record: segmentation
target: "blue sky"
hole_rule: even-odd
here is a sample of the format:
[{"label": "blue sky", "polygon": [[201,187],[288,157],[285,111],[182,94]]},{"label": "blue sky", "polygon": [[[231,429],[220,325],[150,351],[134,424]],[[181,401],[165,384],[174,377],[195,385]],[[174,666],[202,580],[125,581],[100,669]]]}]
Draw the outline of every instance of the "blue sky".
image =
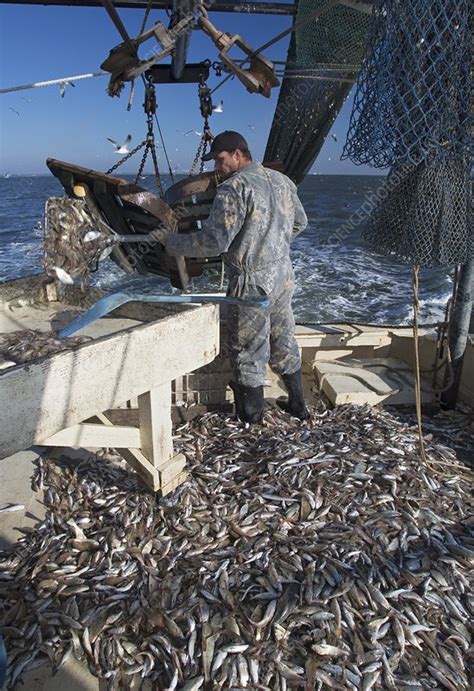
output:
[{"label": "blue sky", "polygon": [[[44,163],[47,156],[106,171],[118,159],[106,137],[121,141],[130,133],[133,147],[145,137],[146,126],[143,111],[143,87],[138,79],[133,109],[127,113],[128,85],[120,98],[110,98],[106,92],[108,77],[77,81],[75,88],[68,88],[62,100],[57,85],[0,96],[0,173],[48,173]],[[122,41],[104,8],[86,8],[0,5],[0,88],[97,71],[111,48]],[[227,128],[240,131],[246,136],[255,159],[262,159],[279,89],[274,90],[270,99],[247,92],[238,80],[230,80],[214,95],[214,103],[224,99],[224,113],[212,115],[210,122],[214,135]],[[199,111],[196,85],[158,86],[158,115],[173,168],[188,171],[199,141],[196,135],[183,136],[183,132],[194,128],[201,131],[202,121]],[[217,27],[232,34],[238,33],[255,48],[290,26],[290,17],[211,13],[210,18]],[[349,97],[332,130],[338,142],[329,135],[311,172],[325,174],[354,174],[381,173],[366,167],[340,161],[352,104]],[[194,31],[188,61],[217,60],[217,49],[203,32]],[[123,9],[120,15],[130,35],[138,33],[144,10]],[[286,60],[288,37],[266,51],[267,57],[274,60]],[[160,19],[167,26],[167,17],[163,11],[153,11],[147,26]],[[138,165],[138,154],[122,171],[134,173]],[[212,72],[208,84],[213,88],[219,81]],[[162,171],[166,171],[161,154]]]}]

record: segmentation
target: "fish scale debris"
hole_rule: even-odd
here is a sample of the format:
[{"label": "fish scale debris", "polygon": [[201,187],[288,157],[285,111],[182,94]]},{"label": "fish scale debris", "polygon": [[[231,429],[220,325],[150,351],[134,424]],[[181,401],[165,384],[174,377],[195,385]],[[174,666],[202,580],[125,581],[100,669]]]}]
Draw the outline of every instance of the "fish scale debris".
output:
[{"label": "fish scale debris", "polygon": [[13,553],[4,553],[0,568],[0,617],[9,658],[7,686],[12,687],[26,670],[48,659],[58,669],[72,654],[86,662],[94,675],[107,680],[110,689],[127,689],[135,679],[149,680],[155,689],[270,689],[471,688],[467,668],[472,612],[472,568],[474,556],[472,474],[447,447],[427,442],[428,466],[420,465],[415,431],[388,410],[350,405],[328,411],[321,400],[308,421],[301,424],[277,411],[266,411],[263,425],[248,429],[224,415],[208,413],[174,430],[176,448],[187,455],[190,477],[171,498],[157,499],[125,468],[118,457],[92,458],[75,464],[43,459],[34,482],[43,488],[47,512],[44,520],[20,538]]}]

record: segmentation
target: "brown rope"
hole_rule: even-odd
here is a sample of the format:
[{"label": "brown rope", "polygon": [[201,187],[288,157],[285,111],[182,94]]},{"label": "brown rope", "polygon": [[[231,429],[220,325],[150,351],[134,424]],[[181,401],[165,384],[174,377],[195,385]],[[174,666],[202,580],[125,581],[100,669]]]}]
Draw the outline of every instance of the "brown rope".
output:
[{"label": "brown rope", "polygon": [[413,265],[413,328],[414,348],[415,370],[415,393],[416,411],[419,439],[420,456],[422,461],[426,466],[427,462],[423,436],[421,401],[421,381],[420,370],[419,347],[419,332],[418,334],[419,320],[419,264]]}]

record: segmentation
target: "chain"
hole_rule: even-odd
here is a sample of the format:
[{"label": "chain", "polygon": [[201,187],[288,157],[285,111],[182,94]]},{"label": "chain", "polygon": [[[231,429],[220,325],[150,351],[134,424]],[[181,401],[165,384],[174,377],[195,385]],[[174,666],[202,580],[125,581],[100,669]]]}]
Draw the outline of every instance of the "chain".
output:
[{"label": "chain", "polygon": [[164,197],[164,189],[162,183],[161,177],[159,171],[157,158],[156,149],[154,143],[150,143],[149,148],[151,152],[152,157],[155,171],[155,175],[157,188],[161,197]]},{"label": "chain", "polygon": [[200,159],[199,173],[203,174],[204,168],[204,162],[202,159],[206,152],[208,143],[212,142],[213,136],[209,126],[208,120],[213,111],[212,101],[209,88],[205,82],[203,74],[201,74],[198,89],[198,94],[200,105],[200,111],[204,121],[203,133],[195,156],[191,166],[189,175],[194,175],[199,159]]},{"label": "chain", "polygon": [[153,121],[156,111],[156,100],[155,89],[153,85],[152,78],[149,78],[145,93],[144,107],[147,117],[147,125],[148,129],[146,139],[142,142],[108,170],[106,174],[111,174],[128,160],[141,149],[145,147],[138,171],[134,181],[136,185],[142,175],[149,151],[150,151],[152,156],[157,188],[161,197],[164,197],[164,190],[159,170],[154,138]]},{"label": "chain", "polygon": [[107,175],[110,175],[142,148],[147,145],[147,140],[145,140],[136,147],[126,155],[122,158],[108,170],[106,172]]},{"label": "chain", "polygon": [[134,183],[135,185],[139,182],[138,181],[142,175],[145,164],[147,157],[149,148],[149,144],[148,140],[146,140],[146,144],[144,152],[142,158]]},{"label": "chain", "polygon": [[[189,175],[191,176],[195,174],[195,170],[197,166],[200,156],[201,158],[204,141],[204,135],[203,135],[198,146],[198,148],[190,169]],[[202,160],[201,163],[202,165]]]}]

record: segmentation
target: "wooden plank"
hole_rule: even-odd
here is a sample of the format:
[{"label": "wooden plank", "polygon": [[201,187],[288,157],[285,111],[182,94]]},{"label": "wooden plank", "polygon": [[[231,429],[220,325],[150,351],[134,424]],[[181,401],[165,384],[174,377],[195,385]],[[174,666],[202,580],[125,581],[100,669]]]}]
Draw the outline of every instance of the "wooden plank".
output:
[{"label": "wooden plank", "polygon": [[160,480],[160,485],[161,487],[169,485],[172,481],[184,471],[186,466],[186,457],[182,454],[177,454],[177,455],[168,460],[164,465],[159,468]]},{"label": "wooden plank", "polygon": [[[156,491],[165,489],[165,493],[169,493],[179,486],[187,476],[185,455],[179,454],[172,456],[172,444],[171,405],[165,405],[171,394],[171,381],[167,384],[154,390],[153,395],[144,394],[137,399],[141,401],[140,416],[141,430],[147,452],[143,453],[144,449],[116,449],[126,461],[142,478],[152,491]],[[154,439],[154,431],[149,427],[158,423],[152,416],[158,412],[165,413],[165,439],[167,448],[162,446],[158,449],[163,455],[152,460],[149,448]],[[102,413],[96,416],[110,429],[112,424],[106,414]],[[157,472],[151,469],[152,465]],[[139,429],[135,430],[140,434]],[[158,433],[158,443],[160,442]]]},{"label": "wooden plank", "polygon": [[184,470],[171,481],[161,487],[161,495],[165,496],[173,491],[184,482],[185,482],[188,477],[188,471]]},{"label": "wooden plank", "polygon": [[[392,405],[413,405],[415,400],[413,372],[402,361],[391,358],[369,358],[365,361],[361,359],[329,362],[314,361],[314,370],[317,375],[320,387],[334,405],[355,404],[365,404],[376,405],[383,402]],[[422,379],[422,401],[426,403],[434,402],[436,397],[430,385],[426,380]]]},{"label": "wooden plank", "polygon": [[74,350],[64,351],[40,360],[0,372],[0,400],[9,402],[2,412],[2,434],[0,440],[0,459],[48,438],[63,429],[81,422],[104,410],[112,408],[171,380],[211,362],[219,352],[219,308],[213,304],[191,308],[164,318],[87,343]]},{"label": "wooden plank", "polygon": [[165,465],[173,456],[171,410],[171,380],[139,396],[138,400],[140,427],[140,446],[144,454],[153,465],[161,470],[161,466]]},{"label": "wooden plank", "polygon": [[136,427],[104,425],[100,424],[81,423],[65,429],[42,441],[41,445],[48,446],[62,446],[75,448],[84,447],[92,448],[115,447],[129,447],[134,448],[140,446],[140,431]]},{"label": "wooden plank", "polygon": [[148,460],[139,449],[117,448],[116,450],[144,481],[151,490],[157,492],[161,487],[161,480],[159,472]]}]

